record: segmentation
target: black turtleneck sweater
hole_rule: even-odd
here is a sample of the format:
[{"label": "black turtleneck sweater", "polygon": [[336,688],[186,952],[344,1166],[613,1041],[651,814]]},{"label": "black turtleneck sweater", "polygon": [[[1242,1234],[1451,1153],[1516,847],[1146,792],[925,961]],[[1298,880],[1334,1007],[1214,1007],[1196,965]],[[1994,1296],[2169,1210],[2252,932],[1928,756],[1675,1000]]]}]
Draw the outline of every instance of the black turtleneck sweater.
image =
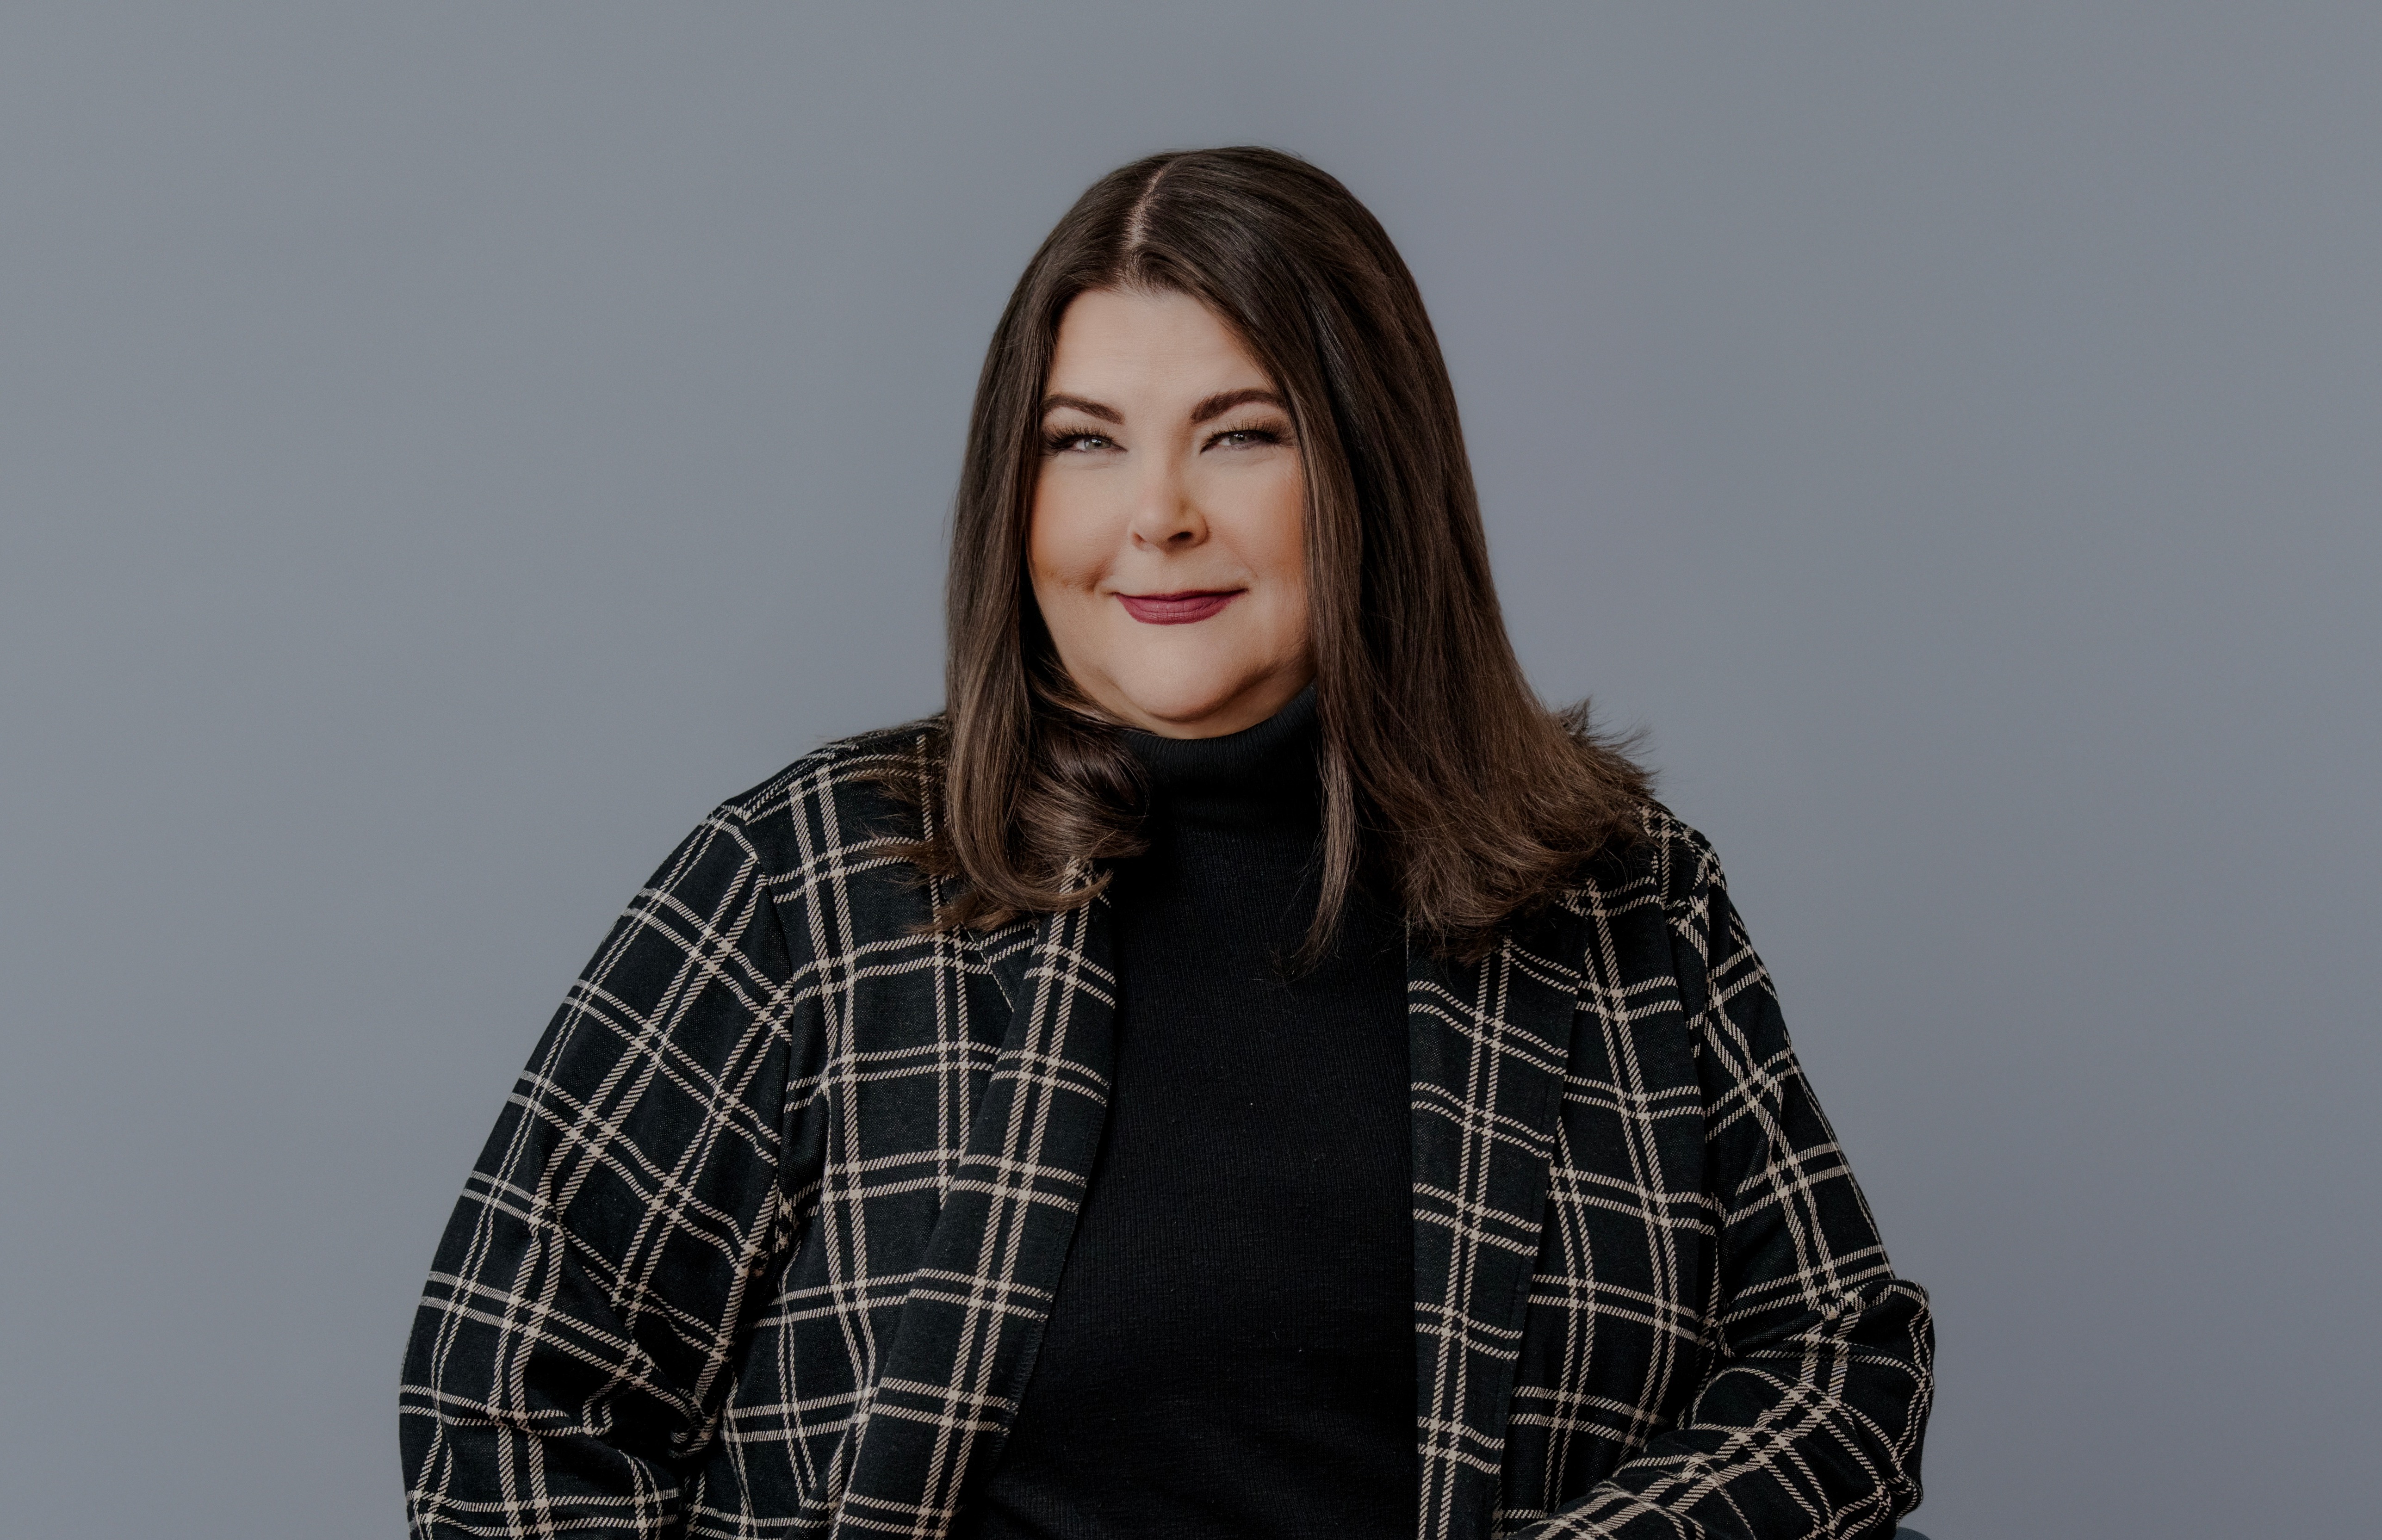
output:
[{"label": "black turtleneck sweater", "polygon": [[1353,899],[1330,957],[1304,973],[1289,971],[1315,910],[1320,817],[1312,687],[1265,724],[1221,739],[1178,739],[1127,734],[1153,785],[1149,852],[1120,866],[1116,879],[1116,954],[1122,978],[1114,1082],[1099,1155],[1020,1412],[996,1470],[955,1532],[973,1540],[1248,1540],[1411,1536],[1415,1528],[1415,1360],[1403,930],[1373,901]]}]

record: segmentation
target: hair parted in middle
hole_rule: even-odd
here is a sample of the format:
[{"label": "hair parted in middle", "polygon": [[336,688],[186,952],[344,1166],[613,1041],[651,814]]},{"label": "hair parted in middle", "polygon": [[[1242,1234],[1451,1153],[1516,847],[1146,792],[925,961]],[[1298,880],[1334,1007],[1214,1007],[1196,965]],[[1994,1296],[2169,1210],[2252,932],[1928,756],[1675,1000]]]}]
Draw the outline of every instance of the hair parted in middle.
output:
[{"label": "hair parted in middle", "polygon": [[1156,154],[1111,172],[1086,191],[1034,254],[999,321],[979,378],[956,500],[947,593],[947,696],[935,772],[909,791],[929,801],[911,857],[946,889],[937,924],[984,926],[1087,903],[1108,881],[1105,863],[1141,852],[1148,791],[1129,746],[1065,676],[1041,619],[1027,576],[1028,534],[1042,448],[1043,397],[1062,314],[1074,297],[1096,288],[1178,292],[1201,301],[1236,335],[1287,402],[1305,471],[1305,530],[1322,791],[1320,894],[1304,955],[1320,956],[1359,879],[1401,909],[1416,938],[1443,956],[1480,956],[1504,923],[1553,894],[1597,850],[1634,834],[1650,785],[1641,769],[1589,728],[1585,705],[1550,712],[1529,687],[1503,625],[1452,385],[1418,287],[1379,222],[1338,180],[1292,154],[1236,147]]}]

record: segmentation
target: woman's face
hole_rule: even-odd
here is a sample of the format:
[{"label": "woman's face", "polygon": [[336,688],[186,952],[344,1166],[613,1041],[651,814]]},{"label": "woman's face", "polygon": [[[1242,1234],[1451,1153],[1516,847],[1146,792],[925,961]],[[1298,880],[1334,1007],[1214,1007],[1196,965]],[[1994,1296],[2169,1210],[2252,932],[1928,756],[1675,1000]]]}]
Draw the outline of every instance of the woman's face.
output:
[{"label": "woman's face", "polygon": [[1308,640],[1302,461],[1284,399],[1227,327],[1197,299],[1173,293],[1096,289],[1078,296],[1063,312],[1043,404],[1044,446],[1031,514],[1028,563],[1033,591],[1061,661],[1076,686],[1118,720],[1167,737],[1194,738],[1231,733],[1266,719],[1296,694],[1314,674]]}]

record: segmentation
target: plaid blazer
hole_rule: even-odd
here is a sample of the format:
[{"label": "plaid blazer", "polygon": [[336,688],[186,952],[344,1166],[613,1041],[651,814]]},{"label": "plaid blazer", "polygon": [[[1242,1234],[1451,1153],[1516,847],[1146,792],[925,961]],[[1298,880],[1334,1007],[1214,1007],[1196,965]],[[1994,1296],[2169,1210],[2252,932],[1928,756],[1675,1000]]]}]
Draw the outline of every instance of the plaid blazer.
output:
[{"label": "plaid blazer", "polygon": [[[991,1469],[1026,1383],[1103,1129],[1115,996],[1106,900],[983,934],[921,934],[937,892],[891,850],[915,822],[869,775],[924,764],[930,738],[914,727],[829,744],[712,813],[637,894],[553,1019],[504,1110],[445,1232],[408,1347],[399,1421],[415,1536],[941,1537]],[[1418,1533],[1434,1540],[1522,1536],[1884,1536],[1915,1503],[1934,1346],[1925,1293],[1893,1276],[1862,1196],[1791,1052],[1773,992],[1701,837],[1655,807],[1639,843],[1604,858],[1474,967],[1409,954]]]}]

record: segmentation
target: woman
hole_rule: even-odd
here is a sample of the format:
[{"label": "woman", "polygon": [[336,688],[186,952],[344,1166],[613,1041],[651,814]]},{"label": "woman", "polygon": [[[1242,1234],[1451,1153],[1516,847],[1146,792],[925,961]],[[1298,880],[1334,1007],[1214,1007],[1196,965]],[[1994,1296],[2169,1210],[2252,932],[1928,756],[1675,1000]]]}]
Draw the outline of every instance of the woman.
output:
[{"label": "woman", "polygon": [[405,1456],[418,1535],[1884,1535],[1915,1502],[1933,1349],[1925,1295],[1893,1276],[1703,841],[1653,801],[1629,761],[1531,695],[1503,632],[1448,377],[1413,282],[1378,224],[1336,181],[1288,155],[1239,149],[1151,157],[1091,188],[1035,255],[995,333],[976,396],[953,535],[947,712],[930,721],[829,745],[713,813],[636,898],[548,1028],[449,1225],[416,1324],[402,1399]]}]

